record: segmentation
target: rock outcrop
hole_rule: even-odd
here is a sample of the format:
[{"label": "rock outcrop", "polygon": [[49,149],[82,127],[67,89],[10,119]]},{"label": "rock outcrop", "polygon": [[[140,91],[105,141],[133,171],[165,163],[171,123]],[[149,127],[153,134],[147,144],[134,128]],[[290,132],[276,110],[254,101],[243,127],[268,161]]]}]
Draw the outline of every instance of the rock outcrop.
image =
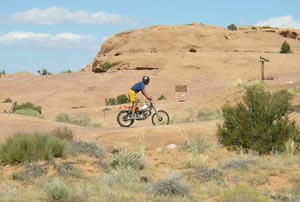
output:
[{"label": "rock outcrop", "polygon": [[268,27],[241,27],[236,31],[232,31],[219,27],[209,26],[201,24],[186,24],[188,25],[170,26],[156,26],[148,27],[143,29],[127,31],[117,34],[111,37],[104,42],[94,61],[89,65],[93,67],[86,68],[86,71],[101,72],[101,63],[109,62],[114,70],[133,70],[145,67],[141,69],[159,69],[174,68],[175,65],[178,68],[185,68],[191,66],[197,67],[202,63],[203,59],[202,53],[215,53],[215,58],[209,58],[212,60],[218,60],[219,52],[228,53],[256,53],[260,54],[267,53],[279,53],[282,42],[286,40],[290,43],[292,47],[299,47],[300,42],[298,38],[299,30],[290,31]]}]

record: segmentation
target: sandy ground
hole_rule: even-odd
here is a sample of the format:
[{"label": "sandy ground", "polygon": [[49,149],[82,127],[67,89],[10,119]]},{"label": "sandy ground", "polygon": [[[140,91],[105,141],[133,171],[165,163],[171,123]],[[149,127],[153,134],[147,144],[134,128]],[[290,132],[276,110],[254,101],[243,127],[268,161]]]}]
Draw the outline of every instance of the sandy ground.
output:
[{"label": "sandy ground", "polygon": [[[103,62],[108,61],[116,66],[108,73],[92,73],[90,65],[86,68],[86,72],[76,72],[69,74],[63,74],[44,76],[32,75],[26,72],[22,72],[12,75],[6,75],[0,78],[0,141],[18,132],[44,131],[48,132],[57,128],[65,126],[71,128],[78,139],[96,142],[112,148],[118,141],[136,142],[139,136],[143,137],[148,147],[154,148],[172,143],[182,141],[181,127],[199,132],[213,135],[218,121],[183,124],[181,120],[191,117],[195,117],[200,110],[214,110],[219,109],[225,104],[233,104],[240,98],[242,91],[240,86],[261,81],[261,66],[260,55],[271,60],[265,63],[264,77],[270,80],[264,82],[271,88],[283,88],[298,89],[300,85],[300,42],[299,38],[294,39],[281,37],[279,29],[245,27],[235,32],[216,27],[199,24],[190,24],[181,26],[155,26],[143,29],[120,33],[108,39],[103,45],[96,56],[95,61]],[[124,106],[105,106],[105,98],[115,98],[122,93],[126,95],[131,86],[140,80],[145,75],[150,76],[151,80],[146,89],[156,102],[158,108],[166,110],[170,115],[172,122],[170,126],[156,127],[152,126],[150,119],[143,121],[136,121],[131,128],[120,128],[116,121],[117,112]],[[18,103],[30,102],[36,105],[42,106],[42,119],[6,113],[3,111],[9,112],[12,103],[2,103],[7,97]],[[92,122],[101,123],[102,127],[97,128],[76,126],[74,125],[56,122],[55,117],[60,113],[66,113],[71,115],[85,113],[91,118]],[[291,44],[293,54],[279,54],[280,46],[284,40]],[[174,88],[178,85],[187,85],[187,93],[176,93]],[[157,101],[157,98],[162,95],[166,96],[167,100]],[[139,67],[154,69],[150,70],[134,70]],[[299,97],[296,93],[294,102],[299,102]],[[146,101],[140,93],[139,98],[142,102]],[[106,107],[110,109],[104,115],[103,111]],[[189,52],[192,47],[197,52]],[[185,100],[188,102],[176,102],[179,100]]]}]

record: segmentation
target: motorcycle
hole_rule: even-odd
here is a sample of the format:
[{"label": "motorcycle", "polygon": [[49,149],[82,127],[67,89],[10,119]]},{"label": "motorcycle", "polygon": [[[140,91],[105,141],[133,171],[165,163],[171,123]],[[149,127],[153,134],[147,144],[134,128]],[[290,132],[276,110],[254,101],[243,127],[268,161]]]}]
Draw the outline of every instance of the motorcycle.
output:
[{"label": "motorcycle", "polygon": [[132,117],[131,107],[129,107],[120,111],[117,116],[117,120],[118,124],[122,127],[130,127],[134,122],[136,120],[138,121],[145,120],[152,115],[151,119],[153,125],[168,125],[169,123],[169,116],[167,112],[163,110],[158,110],[152,100],[150,100],[149,103],[144,104],[141,108],[137,108],[135,114],[136,115]]}]

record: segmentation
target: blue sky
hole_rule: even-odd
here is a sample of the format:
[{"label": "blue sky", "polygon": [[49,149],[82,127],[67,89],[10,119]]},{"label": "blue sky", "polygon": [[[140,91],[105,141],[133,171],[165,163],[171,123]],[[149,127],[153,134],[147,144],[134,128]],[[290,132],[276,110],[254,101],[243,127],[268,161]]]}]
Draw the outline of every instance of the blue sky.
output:
[{"label": "blue sky", "polygon": [[18,1],[14,0],[0,0],[0,71],[4,70],[8,74],[26,71],[36,74],[38,69],[46,69],[54,74],[69,70],[77,71],[83,68],[94,59],[104,40],[113,35],[123,31],[142,28],[154,25],[179,25],[193,23],[200,23],[227,28],[231,23],[238,26],[257,25],[267,25],[275,27],[300,29],[300,0],[257,0],[245,1],[229,0],[225,1],[219,0],[176,0],[153,0],[149,1],[133,0],[72,0],[53,0],[49,1],[35,0]]}]

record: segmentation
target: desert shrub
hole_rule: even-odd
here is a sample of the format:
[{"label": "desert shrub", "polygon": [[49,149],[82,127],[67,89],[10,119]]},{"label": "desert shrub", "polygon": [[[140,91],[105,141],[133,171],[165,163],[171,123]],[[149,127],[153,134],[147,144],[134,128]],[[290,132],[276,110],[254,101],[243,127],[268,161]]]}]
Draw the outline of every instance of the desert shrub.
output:
[{"label": "desert shrub", "polygon": [[290,53],[291,53],[291,49],[290,45],[286,42],[288,41],[284,41],[282,44],[280,53],[285,53],[283,54]]},{"label": "desert shrub", "polygon": [[130,101],[128,97],[129,96],[127,96],[124,94],[117,96],[117,104],[131,103],[130,102]]},{"label": "desert shrub", "polygon": [[245,170],[254,165],[257,163],[254,159],[250,159],[241,157],[237,157],[239,158],[235,158],[228,161],[224,163],[223,168],[223,169],[227,170],[228,169],[234,169]]},{"label": "desert shrub", "polygon": [[55,120],[58,122],[62,122],[77,125],[84,126],[99,127],[102,125],[99,123],[92,123],[90,117],[86,114],[80,114],[72,115],[72,116],[65,113],[60,113],[56,116]]},{"label": "desert shrub", "polygon": [[64,74],[68,73],[72,73],[72,70],[68,70],[61,72]]},{"label": "desert shrub", "polygon": [[55,182],[48,183],[50,184],[45,187],[45,191],[47,195],[48,199],[48,201],[57,202],[68,202],[70,197],[70,195],[66,185],[64,183],[57,181],[53,181]]},{"label": "desert shrub", "polygon": [[225,192],[224,197],[224,202],[261,202],[265,202],[268,200],[260,194],[256,189],[247,187],[248,186],[238,186],[229,191]]},{"label": "desert shrub", "polygon": [[181,176],[182,175],[176,174],[169,174],[165,180],[160,181],[151,183],[148,188],[148,190],[149,192],[154,194],[155,195],[174,196],[178,196],[185,197],[189,196],[189,191],[188,187],[180,182]]},{"label": "desert shrub", "polygon": [[0,146],[0,164],[16,164],[24,162],[28,162],[42,160],[50,160],[56,157],[60,157],[64,156],[65,142],[58,138],[45,134],[35,133],[30,134],[26,133],[18,133],[11,137],[6,140],[7,141]]},{"label": "desert shrub", "polygon": [[31,178],[36,178],[42,176],[42,175],[47,173],[48,169],[47,167],[43,166],[33,163],[26,163],[24,167],[21,171],[18,172],[14,172],[12,176],[12,179],[15,180],[23,181],[33,179]]},{"label": "desert shrub", "polygon": [[124,94],[120,95],[118,95],[117,98],[105,98],[105,105],[108,106],[115,105],[119,104],[130,103],[130,101],[128,97],[129,96],[127,96]]},{"label": "desert shrub", "polygon": [[193,179],[198,182],[201,183],[205,183],[210,181],[214,181],[218,183],[220,185],[225,185],[224,176],[222,172],[216,169],[204,168],[199,168],[193,175]]},{"label": "desert shrub", "polygon": [[116,153],[115,155],[114,153],[109,161],[110,168],[111,167],[115,169],[126,169],[130,168],[135,169],[143,169],[144,167],[143,157],[143,153],[141,152],[132,152],[127,150],[125,151]]},{"label": "desert shrub", "polygon": [[19,104],[16,102],[14,102],[12,107],[11,108],[11,113],[14,113],[19,110],[26,109],[31,109],[35,111],[40,113],[41,115],[42,111],[42,107],[40,106],[36,106],[33,104],[29,102]]},{"label": "desert shrub", "polygon": [[157,100],[159,101],[162,100],[166,100],[167,99],[165,95],[160,95]]},{"label": "desert shrub", "polygon": [[71,123],[71,116],[65,113],[60,113],[56,116],[55,120],[58,122]]},{"label": "desert shrub", "polygon": [[128,169],[120,169],[112,170],[111,172],[104,175],[103,180],[104,183],[110,185],[110,186],[118,184],[129,184],[127,183],[136,181],[137,177],[137,171],[131,168],[126,168]]},{"label": "desert shrub", "polygon": [[6,73],[3,69],[1,72],[0,70],[0,78],[2,75],[6,75]]},{"label": "desert shrub", "polygon": [[64,177],[72,176],[75,177],[82,178],[84,175],[82,169],[76,166],[69,162],[64,162],[60,164],[57,164],[55,163],[54,169],[55,168],[58,174]]},{"label": "desert shrub", "polygon": [[108,62],[106,62],[102,64],[101,67],[102,69],[106,71],[112,68],[112,64]]},{"label": "desert shrub", "polygon": [[288,113],[291,106],[290,100],[294,97],[286,90],[282,90],[274,93],[266,92],[262,85],[254,85],[246,88],[246,92],[243,98],[244,102],[240,102],[235,106],[224,105],[222,109],[224,120],[223,124],[218,124],[217,135],[219,140],[223,145],[238,148],[251,149],[263,154],[268,153],[275,150],[279,152],[284,151],[286,142],[290,139],[299,143],[299,134],[300,132],[294,121],[289,121],[288,117]]},{"label": "desert shrub", "polygon": [[7,98],[2,102],[5,103],[12,103],[12,99],[11,98]]},{"label": "desert shrub", "polygon": [[298,38],[298,33],[289,31],[290,30],[283,30],[285,31],[280,31],[279,34],[284,37],[289,38],[295,39]]},{"label": "desert shrub", "polygon": [[228,25],[227,28],[229,30],[233,31],[237,31],[237,28],[235,24],[230,24],[232,25]]},{"label": "desert shrub", "polygon": [[89,126],[89,124],[91,121],[90,117],[86,114],[77,114],[73,116],[71,120],[71,123],[76,125],[85,126]]},{"label": "desert shrub", "polygon": [[117,100],[114,98],[105,98],[105,105],[107,106],[116,105],[117,104]]},{"label": "desert shrub", "polygon": [[42,118],[41,114],[37,111],[33,109],[29,108],[24,109],[26,108],[22,109],[20,109],[15,111],[14,113],[17,114],[28,116],[36,117],[38,118]]},{"label": "desert shrub", "polygon": [[86,142],[78,141],[80,142],[75,141],[71,141],[66,144],[66,153],[73,155],[86,154],[98,158],[103,158],[106,152],[106,150],[98,146],[96,143],[92,142]]},{"label": "desert shrub", "polygon": [[73,138],[73,133],[71,129],[66,127],[62,127],[64,128],[56,128],[55,130],[51,131],[51,133],[52,135],[57,137],[63,140],[66,140],[71,141]]},{"label": "desert shrub", "polygon": [[190,151],[191,152],[194,154],[201,154],[208,150],[212,147],[211,143],[207,140],[197,138],[199,139],[194,139],[188,140],[182,145],[181,149]]},{"label": "desert shrub", "polygon": [[45,69],[41,69],[43,70],[37,70],[37,73],[41,75],[42,76],[48,75],[52,75],[52,73]]},{"label": "desert shrub", "polygon": [[222,117],[222,112],[219,110],[215,110],[211,111],[202,109],[198,112],[197,119],[200,121],[208,121],[218,119]]}]

